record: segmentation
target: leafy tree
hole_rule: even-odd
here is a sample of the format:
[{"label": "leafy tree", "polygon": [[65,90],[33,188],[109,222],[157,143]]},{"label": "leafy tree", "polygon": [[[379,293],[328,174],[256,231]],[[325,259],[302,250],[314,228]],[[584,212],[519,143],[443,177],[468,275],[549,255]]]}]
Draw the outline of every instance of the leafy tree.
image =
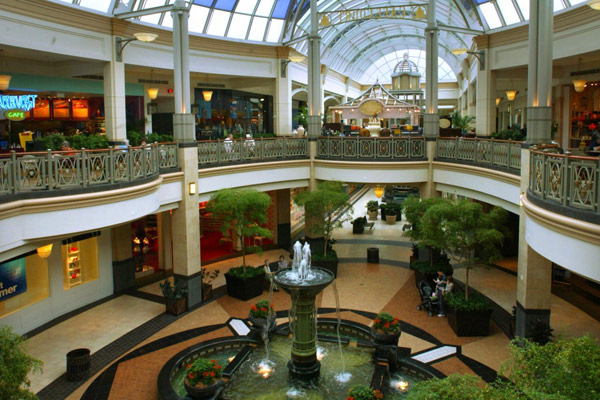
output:
[{"label": "leafy tree", "polygon": [[273,235],[269,229],[262,227],[268,220],[267,215],[267,210],[271,202],[270,196],[255,189],[242,189],[224,188],[212,195],[207,207],[208,211],[214,215],[216,219],[221,221],[221,232],[223,236],[232,240],[239,239],[241,246],[244,274],[246,274],[246,264],[245,257],[246,253],[257,252],[262,252],[261,246],[246,246],[245,239],[247,237],[259,236],[269,238]]},{"label": "leafy tree", "polygon": [[42,362],[27,354],[25,347],[25,338],[12,332],[12,328],[8,326],[0,326],[0,399],[13,400],[20,400],[37,399],[38,397],[29,390],[30,382],[27,375],[32,371],[41,371]]},{"label": "leafy tree", "polygon": [[[324,239],[324,248],[323,257],[327,257],[327,249],[334,230],[342,227],[343,222],[351,220],[352,207],[349,201],[349,197],[343,189],[341,181],[324,181],[319,184],[316,190],[312,191],[306,191],[299,194],[295,199],[297,205],[304,206],[307,217],[312,218],[313,224],[310,232],[316,235],[323,235]],[[336,212],[340,212],[340,216],[336,219]],[[347,208],[349,210],[344,212]]]},{"label": "leafy tree", "polygon": [[[421,220],[429,208],[446,200],[442,198],[429,198],[423,199],[416,197],[409,197],[403,201],[402,206],[404,209],[406,220],[410,223],[411,227],[407,234],[411,239],[419,244],[419,247],[424,247],[428,246],[423,241]],[[433,267],[434,261],[433,252],[429,251],[430,257],[429,261],[430,267]]]},{"label": "leafy tree", "polygon": [[482,264],[488,263],[501,258],[500,247],[504,238],[504,224],[508,213],[500,207],[495,207],[488,213],[484,213],[481,204],[466,200],[452,201],[447,199],[428,208],[421,220],[421,240],[423,244],[439,249],[450,255],[466,269],[465,292],[465,299],[469,301],[469,274],[470,270]]},{"label": "leafy tree", "polygon": [[463,131],[467,131],[470,127],[471,123],[475,121],[475,117],[467,115],[463,117],[460,112],[457,111],[452,114],[451,119],[452,117],[452,126],[456,128],[460,128]]},{"label": "leafy tree", "polygon": [[407,400],[454,400],[477,399],[481,389],[477,386],[481,384],[480,378],[473,375],[468,375],[454,374],[442,379],[432,379],[415,383],[410,389],[408,393]]}]

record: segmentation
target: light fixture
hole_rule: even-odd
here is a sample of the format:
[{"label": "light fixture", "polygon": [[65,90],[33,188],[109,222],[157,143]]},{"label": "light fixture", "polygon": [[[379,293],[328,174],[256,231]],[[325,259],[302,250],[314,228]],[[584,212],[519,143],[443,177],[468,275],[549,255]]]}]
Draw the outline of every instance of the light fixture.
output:
[{"label": "light fixture", "polygon": [[[154,87],[149,87],[147,90],[148,95],[151,100],[155,100],[157,98],[159,89]],[[154,69],[151,69],[151,71],[150,84],[154,83],[153,74]]]},{"label": "light fixture", "polygon": [[506,92],[507,98],[509,101],[513,101],[517,93],[517,91],[515,90],[507,90]]},{"label": "light fixture", "polygon": [[[212,98],[213,92],[212,90],[202,90],[203,99],[207,102],[210,102]],[[206,86],[208,86],[208,75],[206,75]]]},{"label": "light fixture", "polygon": [[466,48],[455,48],[450,50],[451,53],[458,56],[458,55],[462,55],[468,52],[468,49]]},{"label": "light fixture", "polygon": [[[7,90],[9,87],[10,81],[12,76],[8,73],[8,65],[5,59],[4,58],[4,50],[0,48],[0,90]],[[2,73],[4,64],[5,66],[6,64],[6,69],[5,74]]]},{"label": "light fixture", "polygon": [[292,54],[288,56],[288,59],[279,61],[281,62],[281,77],[286,79],[286,75],[287,67],[290,62],[294,62],[297,63],[302,62],[305,58],[306,57],[300,54]]},{"label": "light fixture", "polygon": [[189,182],[188,187],[189,185],[189,195],[195,195],[196,193],[196,183],[194,182]]},{"label": "light fixture", "polygon": [[151,103],[147,103],[147,114],[153,114],[157,112],[158,110],[158,104],[154,102],[149,102]]},{"label": "light fixture", "polygon": [[381,198],[382,197],[384,193],[384,188],[380,185],[378,185],[374,187],[374,192],[377,198]]},{"label": "light fixture", "polygon": [[38,256],[44,259],[48,258],[51,254],[53,246],[52,242],[51,244],[50,244],[37,248],[37,252]]},{"label": "light fixture", "polygon": [[497,97],[495,101],[496,106],[499,106],[500,103],[502,98],[501,97]]},{"label": "light fixture", "polygon": [[[576,79],[572,81],[572,82],[574,86],[574,90],[579,93],[584,91],[587,81],[588,80],[582,79]],[[578,63],[577,72],[578,76],[581,69],[581,58],[579,58]],[[600,0],[598,0],[599,5],[600,4]]]},{"label": "light fixture", "polygon": [[449,50],[451,53],[458,56],[461,55],[466,54],[464,53],[473,55],[479,60],[480,70],[485,70],[485,50],[477,51],[470,51],[466,48],[457,48]]},{"label": "light fixture", "polygon": [[123,50],[126,46],[128,44],[133,41],[152,42],[159,36],[156,34],[144,32],[140,32],[138,33],[134,33],[134,38],[128,39],[124,39],[120,37],[115,37],[115,43],[116,61],[122,62],[122,54]]},{"label": "light fixture", "polygon": [[600,10],[600,0],[588,0],[587,5],[593,9],[596,10]]}]

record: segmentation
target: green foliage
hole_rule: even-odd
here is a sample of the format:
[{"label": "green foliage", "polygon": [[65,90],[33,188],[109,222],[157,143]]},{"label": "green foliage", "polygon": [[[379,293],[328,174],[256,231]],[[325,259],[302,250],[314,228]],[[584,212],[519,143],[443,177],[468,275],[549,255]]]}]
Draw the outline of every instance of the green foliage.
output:
[{"label": "green foliage", "polygon": [[381,207],[384,211],[386,216],[397,216],[401,215],[402,211],[402,204],[397,202],[391,202],[389,203],[383,203],[382,202]]},{"label": "green foliage", "polygon": [[378,201],[374,200],[372,200],[367,202],[366,207],[369,213],[370,212],[375,212],[379,210],[379,205]]},{"label": "green foliage", "polygon": [[222,368],[215,359],[197,358],[192,364],[187,366],[187,372],[186,379],[191,386],[195,386],[201,383],[207,386],[212,384],[221,377],[222,372]]},{"label": "green foliage", "polygon": [[228,238],[234,242],[238,238],[241,245],[242,253],[242,266],[246,267],[246,262],[245,258],[246,252],[256,252],[261,253],[263,249],[259,246],[246,246],[245,238],[257,236],[269,238],[272,236],[272,232],[268,229],[261,226],[267,223],[267,210],[271,203],[270,196],[255,189],[248,189],[226,188],[220,190],[211,197],[207,208],[209,212],[213,214],[216,219],[222,222],[220,230],[223,236]]},{"label": "green foliage", "polygon": [[359,217],[352,221],[352,223],[354,228],[359,230],[362,228],[363,230],[367,222],[367,218],[365,217]]},{"label": "green foliage", "polygon": [[466,268],[465,296],[468,301],[469,295],[469,274],[470,270],[482,264],[498,260],[501,256],[499,247],[502,243],[504,238],[504,226],[508,213],[500,207],[494,207],[488,214],[484,213],[481,204],[466,200],[452,201],[444,198],[442,201],[428,208],[421,219],[420,228],[420,238],[421,244],[440,250],[453,257]]},{"label": "green foliage", "polygon": [[374,320],[373,327],[376,330],[384,334],[391,334],[396,333],[400,330],[400,326],[398,318],[393,317],[391,314],[384,312],[380,312]]},{"label": "green foliage", "polygon": [[420,272],[424,274],[436,274],[440,270],[442,270],[446,276],[453,275],[454,270],[450,263],[444,260],[445,261],[439,261],[431,263],[429,262],[425,262],[421,261],[413,262],[412,267],[413,270]]},{"label": "green foliage", "polygon": [[407,221],[411,224],[412,227],[408,234],[413,240],[418,242],[420,241],[421,233],[420,221],[427,210],[432,206],[444,201],[442,198],[429,198],[423,199],[416,197],[409,197],[403,201],[404,213]]},{"label": "green foliage", "polygon": [[201,273],[202,283],[205,284],[209,284],[220,275],[220,270],[216,269],[211,272],[205,267],[201,267]]},{"label": "green foliage", "polygon": [[454,292],[450,292],[445,294],[444,301],[452,308],[458,311],[475,311],[488,310],[492,308],[489,302],[486,297],[478,293],[471,293],[471,294],[468,300],[460,293]]},{"label": "green foliage", "polygon": [[303,125],[306,129],[308,125],[308,108],[305,106],[300,106],[298,109],[297,114],[294,118],[294,121],[298,123],[299,125]]},{"label": "green foliage", "polygon": [[127,132],[127,139],[129,143],[130,146],[138,146],[141,144],[141,140],[146,136],[144,134],[134,130],[131,130]]},{"label": "green foliage", "polygon": [[154,142],[162,143],[173,142],[173,135],[169,134],[149,133],[146,137],[147,144],[156,143]]},{"label": "green foliage", "polygon": [[500,373],[506,377],[531,400],[562,399],[600,399],[600,347],[597,341],[586,335],[579,338],[566,338],[561,336],[555,341],[542,346],[530,341],[516,339],[509,346],[510,355],[500,368]]},{"label": "green foliage", "polygon": [[536,319],[531,322],[531,327],[529,331],[529,340],[538,344],[543,345],[547,344],[551,339],[553,330],[546,322]]},{"label": "green foliage", "polygon": [[[88,149],[108,149],[109,145],[107,136],[103,135],[78,135],[69,137],[64,138],[70,143],[71,148],[79,150],[83,148]],[[60,145],[59,148],[60,151]]]},{"label": "green foliage", "polygon": [[455,128],[459,128],[463,131],[467,131],[470,127],[471,123],[475,121],[475,117],[467,115],[463,117],[460,112],[456,111],[451,115],[452,121],[452,126]]},{"label": "green foliage", "polygon": [[471,375],[466,375],[454,374],[442,379],[432,379],[415,383],[410,389],[408,393],[407,400],[473,400],[478,399],[481,390],[478,385],[482,382],[478,377]]},{"label": "green foliage", "polygon": [[524,140],[524,139],[526,135],[521,132],[522,131],[510,129],[506,129],[497,133],[495,132],[491,134],[492,139],[503,140],[509,140],[520,141]]},{"label": "green foliage", "polygon": [[272,316],[274,312],[273,305],[269,303],[268,299],[261,299],[255,304],[250,307],[250,316],[254,318],[260,318],[267,319],[270,313]]},{"label": "green foliage", "polygon": [[240,266],[238,267],[231,268],[228,272],[229,275],[242,279],[248,279],[257,276],[265,274],[263,266],[256,267],[250,266]]},{"label": "green foliage", "polygon": [[[319,184],[316,190],[302,192],[295,198],[295,202],[300,206],[304,206],[306,215],[313,223],[311,233],[324,236],[325,243],[323,256],[327,256],[328,244],[332,237],[333,231],[342,227],[343,223],[351,220],[352,207],[349,201],[349,197],[345,192],[340,181],[324,181]],[[335,212],[340,212],[339,218],[335,218]],[[347,212],[342,211],[347,209]]]},{"label": "green foliage", "polygon": [[348,394],[346,400],[373,400],[382,399],[383,397],[382,393],[365,385],[359,385],[354,386],[349,389]]},{"label": "green foliage", "polygon": [[39,399],[36,395],[29,390],[30,382],[28,375],[31,371],[41,371],[42,362],[27,354],[25,347],[25,338],[12,332],[11,326],[0,326],[0,399],[13,400],[22,400]]},{"label": "green foliage", "polygon": [[337,254],[330,246],[325,254],[317,253],[311,254],[313,262],[314,261],[334,261],[338,259]]},{"label": "green foliage", "polygon": [[158,284],[161,290],[164,297],[166,298],[175,300],[183,298],[187,294],[187,290],[177,279],[173,285],[169,279],[165,279],[165,281]]}]

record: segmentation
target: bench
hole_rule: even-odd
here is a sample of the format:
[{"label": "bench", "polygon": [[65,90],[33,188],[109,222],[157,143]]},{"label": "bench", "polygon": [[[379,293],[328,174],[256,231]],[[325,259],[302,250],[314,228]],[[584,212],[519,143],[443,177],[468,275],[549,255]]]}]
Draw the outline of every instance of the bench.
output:
[{"label": "bench", "polygon": [[367,227],[371,230],[372,230],[374,226],[374,222],[367,222],[365,225],[365,227]]}]

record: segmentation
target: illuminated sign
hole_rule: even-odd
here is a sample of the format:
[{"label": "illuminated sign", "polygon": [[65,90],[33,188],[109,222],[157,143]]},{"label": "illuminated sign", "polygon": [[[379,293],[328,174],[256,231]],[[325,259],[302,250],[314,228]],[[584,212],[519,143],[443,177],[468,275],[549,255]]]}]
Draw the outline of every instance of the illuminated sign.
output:
[{"label": "illuminated sign", "polygon": [[19,259],[0,264],[0,302],[17,295],[23,293],[27,290],[26,269],[26,265],[25,258],[19,258]]},{"label": "illuminated sign", "polygon": [[417,20],[422,20],[427,16],[424,10],[425,4],[419,5],[412,5],[404,5],[381,7],[332,11],[318,13],[322,17],[320,21],[320,26],[324,28],[334,25],[350,22],[372,19],[394,19]]},{"label": "illuminated sign", "polygon": [[11,109],[4,112],[6,118],[13,121],[21,121],[25,119],[26,117],[26,112],[22,110],[18,109]]},{"label": "illuminated sign", "polygon": [[11,110],[18,109],[28,111],[34,108],[37,95],[0,95],[0,110]]}]

